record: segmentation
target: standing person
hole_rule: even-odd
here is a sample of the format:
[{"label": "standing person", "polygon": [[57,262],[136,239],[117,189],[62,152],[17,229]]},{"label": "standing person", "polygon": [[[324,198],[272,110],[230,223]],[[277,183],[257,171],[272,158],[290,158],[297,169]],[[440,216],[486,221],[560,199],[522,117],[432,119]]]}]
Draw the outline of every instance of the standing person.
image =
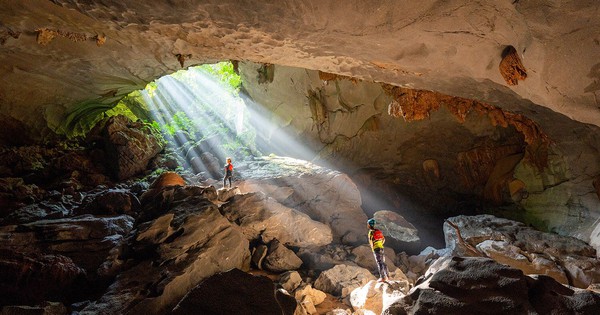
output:
[{"label": "standing person", "polygon": [[389,280],[389,275],[387,267],[385,263],[384,248],[385,238],[383,234],[380,230],[375,228],[376,220],[372,218],[367,221],[368,230],[369,228],[368,235],[369,243],[371,247],[374,254],[380,276],[378,282],[384,282]]},{"label": "standing person", "polygon": [[225,174],[225,176],[223,180],[223,186],[225,189],[227,179],[229,179],[229,187],[230,189],[232,185],[233,165],[231,159],[232,158],[227,158],[227,163],[224,168]]}]

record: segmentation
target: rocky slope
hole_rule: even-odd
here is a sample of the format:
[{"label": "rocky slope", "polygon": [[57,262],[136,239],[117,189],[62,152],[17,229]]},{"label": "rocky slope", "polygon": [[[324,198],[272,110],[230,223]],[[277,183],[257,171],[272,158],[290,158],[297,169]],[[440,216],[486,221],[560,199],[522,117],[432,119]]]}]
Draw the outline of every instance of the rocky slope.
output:
[{"label": "rocky slope", "polygon": [[[236,188],[219,190],[205,183],[213,181],[206,173],[194,174],[184,171],[185,178],[173,172],[153,173],[146,166],[145,177],[120,182],[89,174],[79,177],[82,183],[74,182],[73,175],[51,172],[64,155],[53,156],[54,149],[30,148],[26,152],[39,152],[39,168],[27,170],[26,177],[41,178],[40,185],[24,184],[23,178],[13,177],[10,182],[22,185],[12,194],[38,192],[28,198],[16,198],[7,204],[0,225],[0,291],[2,312],[51,311],[60,314],[75,312],[82,314],[179,314],[198,308],[212,314],[231,310],[241,314],[257,312],[268,314],[361,314],[368,311],[401,314],[427,308],[452,312],[483,309],[501,299],[508,310],[543,312],[548,305],[566,311],[592,315],[600,306],[600,296],[592,291],[600,280],[595,249],[580,240],[537,231],[516,222],[488,216],[450,218],[446,231],[448,247],[442,250],[427,249],[419,255],[409,256],[391,240],[413,242],[420,232],[398,214],[382,211],[376,213],[379,224],[389,238],[385,255],[392,279],[386,283],[375,282],[376,266],[363,234],[366,215],[362,212],[360,194],[347,175],[301,160],[273,156],[249,159],[237,164]],[[80,147],[63,148],[63,153],[76,152],[83,157],[100,153]],[[124,134],[143,134],[144,125],[123,124]],[[501,265],[489,259],[449,257],[453,255],[486,256],[511,266]],[[474,288],[490,288],[478,295],[469,294]],[[105,180],[99,185],[84,179],[97,177]],[[53,194],[56,182],[66,188]],[[88,165],[90,170],[101,169],[101,163]],[[456,295],[457,285],[469,298]],[[107,120],[106,129],[114,127],[115,120]],[[522,273],[548,275],[530,278]],[[130,141],[137,144],[140,137],[130,137]],[[562,286],[559,282],[580,288],[585,290]],[[269,276],[254,276],[251,272]]]}]

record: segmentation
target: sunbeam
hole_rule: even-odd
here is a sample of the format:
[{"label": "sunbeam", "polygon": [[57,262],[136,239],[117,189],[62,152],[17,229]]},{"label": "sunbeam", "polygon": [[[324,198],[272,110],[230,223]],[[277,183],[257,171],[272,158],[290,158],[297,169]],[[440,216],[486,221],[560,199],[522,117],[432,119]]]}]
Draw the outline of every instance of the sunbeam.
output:
[{"label": "sunbeam", "polygon": [[[197,175],[203,182],[221,187],[220,183],[226,158],[233,157],[234,164],[260,156],[272,154],[311,162],[326,169],[337,170],[341,167],[347,167],[349,162],[341,158],[334,160],[321,157],[321,150],[327,146],[310,136],[305,136],[298,130],[294,130],[292,122],[284,120],[258,102],[239,90],[241,82],[237,77],[234,85],[223,79],[222,67],[228,63],[190,68],[159,79],[142,91],[141,95],[150,110],[151,115],[161,128],[173,150],[179,154],[184,163],[183,167]],[[332,187],[340,200],[358,200],[367,215],[372,216],[377,210],[389,210],[406,215],[407,219],[420,221],[415,224],[421,227],[439,223],[417,215],[421,212],[407,197],[395,196],[394,200],[402,200],[402,204],[394,204],[374,187],[363,185],[360,189],[360,195],[356,195],[358,190],[345,187]],[[422,241],[418,247],[440,238],[422,234],[431,229],[420,229]],[[317,209],[305,209],[314,220],[322,220],[324,215]],[[272,185],[292,186],[284,176],[280,176]],[[421,249],[404,247],[405,250],[415,252]],[[231,67],[229,75],[236,76]],[[243,180],[238,176],[233,180]]]}]

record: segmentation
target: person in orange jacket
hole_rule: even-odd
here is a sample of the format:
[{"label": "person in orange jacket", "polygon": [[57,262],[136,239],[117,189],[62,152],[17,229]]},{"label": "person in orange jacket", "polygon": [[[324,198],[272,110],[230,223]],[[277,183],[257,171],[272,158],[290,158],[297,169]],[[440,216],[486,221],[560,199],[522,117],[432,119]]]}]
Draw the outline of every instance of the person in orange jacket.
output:
[{"label": "person in orange jacket", "polygon": [[227,163],[224,168],[225,174],[223,181],[223,186],[225,189],[227,179],[229,179],[229,187],[230,189],[232,185],[233,165],[231,159],[232,158],[227,158]]}]

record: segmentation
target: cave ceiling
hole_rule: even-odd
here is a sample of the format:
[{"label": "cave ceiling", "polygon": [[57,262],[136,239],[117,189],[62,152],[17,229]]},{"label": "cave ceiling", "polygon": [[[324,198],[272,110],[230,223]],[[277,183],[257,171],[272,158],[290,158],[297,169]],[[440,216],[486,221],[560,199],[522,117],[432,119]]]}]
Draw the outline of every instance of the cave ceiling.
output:
[{"label": "cave ceiling", "polygon": [[[462,0],[436,1],[338,1],[334,0],[300,1],[219,0],[212,1],[174,0],[165,1],[67,0],[38,0],[22,1],[2,0],[0,14],[0,114],[3,120],[18,121],[33,134],[42,134],[48,130],[60,131],[61,123],[74,108],[85,101],[111,105],[130,92],[161,76],[192,65],[221,60],[238,60],[305,68],[409,88],[428,90],[481,101],[512,111],[535,117],[535,105],[543,106],[577,121],[600,126],[600,1],[466,1]],[[501,64],[508,53],[512,53],[508,66],[503,71]]]}]

